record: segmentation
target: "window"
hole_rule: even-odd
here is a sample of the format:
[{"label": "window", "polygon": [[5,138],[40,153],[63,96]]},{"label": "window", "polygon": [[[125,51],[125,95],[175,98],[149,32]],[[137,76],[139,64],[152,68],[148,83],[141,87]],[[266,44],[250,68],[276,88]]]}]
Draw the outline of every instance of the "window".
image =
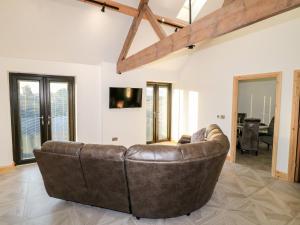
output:
[{"label": "window", "polygon": [[[191,1],[192,7],[192,21],[194,21],[207,1],[208,0],[193,0]],[[177,18],[185,21],[189,22],[189,0],[185,0],[183,7],[182,7],[177,16]]]}]

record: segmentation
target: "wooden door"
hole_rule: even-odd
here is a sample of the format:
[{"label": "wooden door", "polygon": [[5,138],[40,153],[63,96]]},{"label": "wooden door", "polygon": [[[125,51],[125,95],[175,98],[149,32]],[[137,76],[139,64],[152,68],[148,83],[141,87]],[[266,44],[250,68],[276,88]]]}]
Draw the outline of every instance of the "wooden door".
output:
[{"label": "wooden door", "polygon": [[[296,182],[300,182],[300,115],[298,118],[298,136],[297,143],[296,160],[296,169],[295,180]],[[299,101],[299,116],[300,114],[300,99]]]}]

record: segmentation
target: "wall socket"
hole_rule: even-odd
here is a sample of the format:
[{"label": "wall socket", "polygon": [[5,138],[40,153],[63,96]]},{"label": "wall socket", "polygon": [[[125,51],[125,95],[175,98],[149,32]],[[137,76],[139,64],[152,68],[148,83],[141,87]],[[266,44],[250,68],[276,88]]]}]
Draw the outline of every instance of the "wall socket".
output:
[{"label": "wall socket", "polygon": [[118,141],[118,137],[112,137],[112,140],[113,142]]},{"label": "wall socket", "polygon": [[217,115],[217,118],[220,119],[225,119],[225,115]]}]

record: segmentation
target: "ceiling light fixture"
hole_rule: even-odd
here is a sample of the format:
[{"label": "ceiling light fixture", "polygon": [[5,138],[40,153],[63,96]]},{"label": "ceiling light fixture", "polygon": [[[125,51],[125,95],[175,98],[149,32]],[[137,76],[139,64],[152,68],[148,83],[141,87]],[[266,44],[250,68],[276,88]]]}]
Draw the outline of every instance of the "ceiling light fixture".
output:
[{"label": "ceiling light fixture", "polygon": [[106,5],[106,3],[104,3],[101,10],[104,14],[105,11]]}]

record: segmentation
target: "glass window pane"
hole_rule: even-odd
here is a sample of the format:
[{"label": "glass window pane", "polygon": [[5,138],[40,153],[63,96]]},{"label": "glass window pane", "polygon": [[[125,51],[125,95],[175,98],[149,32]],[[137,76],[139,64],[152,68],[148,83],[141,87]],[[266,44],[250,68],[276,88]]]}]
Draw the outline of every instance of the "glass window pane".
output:
[{"label": "glass window pane", "polygon": [[159,104],[158,123],[158,139],[160,140],[164,140],[168,138],[168,87],[159,87],[159,101],[158,106]]},{"label": "glass window pane", "polygon": [[18,95],[19,103],[20,139],[20,148],[21,160],[29,159],[34,158],[33,149],[41,147],[41,136],[40,113],[40,94],[39,89],[40,91],[39,81],[26,81],[18,80]]},{"label": "glass window pane", "polygon": [[68,83],[58,82],[50,82],[50,88],[51,110],[51,130],[52,140],[61,141],[68,141],[69,139],[69,108],[68,87]]},{"label": "glass window pane", "polygon": [[146,101],[146,106],[147,124],[147,135],[146,133],[147,138],[147,142],[152,142],[153,140],[153,119],[154,121],[153,115],[154,97],[154,88],[152,87],[147,87],[146,94],[147,94]]}]

